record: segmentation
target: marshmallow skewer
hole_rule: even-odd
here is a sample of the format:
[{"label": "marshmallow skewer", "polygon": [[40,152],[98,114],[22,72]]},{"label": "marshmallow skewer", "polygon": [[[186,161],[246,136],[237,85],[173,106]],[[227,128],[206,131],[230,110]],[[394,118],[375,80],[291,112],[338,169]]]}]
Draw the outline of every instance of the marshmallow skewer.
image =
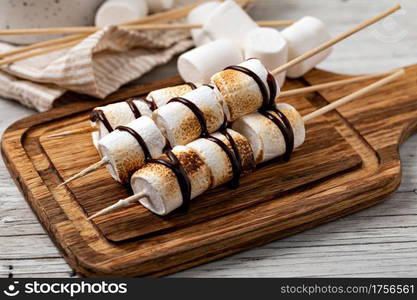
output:
[{"label": "marshmallow skewer", "polygon": [[[393,74],[382,79],[332,103],[309,114],[303,117],[302,120],[303,122],[307,122],[330,111],[335,109],[368,93],[376,89],[381,86],[393,81],[399,77],[405,74],[404,68]],[[107,214],[111,212],[127,206],[138,201],[151,197],[146,192],[146,188],[144,192],[142,189],[142,191],[130,197],[120,201],[96,213],[88,218],[90,220],[97,217]],[[174,204],[170,203],[171,207],[165,208],[161,214],[165,215],[178,207],[178,205],[172,206]],[[145,174],[151,172],[152,174],[152,166],[147,170],[141,172]],[[291,107],[291,106],[284,104],[280,104],[278,105]],[[262,160],[265,161],[274,158],[270,156],[268,159]],[[147,207],[151,205],[147,202],[145,201]],[[304,139],[298,143],[298,145],[302,143]],[[133,184],[133,178],[138,175],[133,175],[132,180]],[[159,181],[163,181],[163,179],[159,178]],[[209,186],[207,183],[202,185]],[[201,190],[198,194],[202,194]],[[153,211],[156,208],[152,208]],[[187,148],[182,146],[180,147]],[[190,143],[192,144],[196,142]],[[178,201],[181,202],[182,200]]]},{"label": "marshmallow skewer", "polygon": [[[325,89],[330,88],[347,85],[347,84],[356,83],[368,80],[385,76],[393,73],[396,71],[389,71],[385,72],[363,75],[352,78],[335,81],[314,85],[306,87],[287,90],[281,92],[280,97],[285,97],[298,95],[308,93],[319,91]],[[89,127],[84,127],[73,130],[70,130],[46,136],[48,138],[52,138],[71,135],[77,134],[90,133],[99,130],[98,126],[87,126]]]},{"label": "marshmallow skewer", "polygon": [[[151,115],[153,110],[167,104],[168,101],[175,97],[180,97],[198,87],[191,83],[185,83],[178,85],[151,91],[145,99],[137,98],[131,98],[125,101],[113,103],[102,107],[97,107],[93,109],[93,112],[98,111],[102,111],[113,129],[118,126],[125,125],[142,115]],[[96,146],[99,138],[104,136],[109,133],[109,130],[102,125],[100,120],[97,120],[90,126],[68,131],[58,133],[46,136],[47,138],[65,136],[74,134],[89,133],[93,132],[93,142]],[[95,135],[95,131],[103,131],[100,133]]]},{"label": "marshmallow skewer", "polygon": [[[200,105],[206,107],[205,111],[201,111],[201,107],[184,98],[177,98],[154,112],[154,118],[159,128],[168,140],[170,145],[186,144],[198,138],[204,131],[208,134],[220,129],[222,114],[225,114],[227,121],[232,122],[248,114],[261,108],[269,103],[271,105],[275,99],[277,88],[275,81],[272,75],[276,75],[328,48],[357,32],[365,28],[398,10],[401,6],[397,5],[383,13],[324,43],[269,73],[258,59],[248,60],[237,66],[232,66],[214,75],[211,80],[214,86],[211,96],[204,92],[199,99]],[[223,101],[223,111],[215,103],[219,91]],[[209,121],[203,129],[204,119]],[[260,90],[262,85],[265,90]],[[203,87],[209,90],[211,87]],[[80,178],[75,174],[73,177]]]}]

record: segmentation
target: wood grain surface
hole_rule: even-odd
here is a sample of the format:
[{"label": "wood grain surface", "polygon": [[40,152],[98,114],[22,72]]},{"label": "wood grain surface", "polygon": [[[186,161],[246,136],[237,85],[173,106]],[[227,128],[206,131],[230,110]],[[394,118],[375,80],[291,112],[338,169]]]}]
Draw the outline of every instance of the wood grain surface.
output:
[{"label": "wood grain surface", "polygon": [[[402,176],[397,148],[417,127],[417,65],[407,68],[405,76],[346,106],[338,112],[334,111],[313,120],[306,125],[307,141],[295,152],[291,161],[286,164],[272,163],[265,165],[246,177],[238,189],[232,190],[222,188],[209,192],[195,200],[187,214],[176,214],[163,218],[154,216],[138,204],[100,218],[92,222],[86,220],[89,214],[128,195],[129,190],[113,182],[105,169],[96,171],[94,176],[86,176],[67,186],[58,186],[63,180],[84,168],[98,157],[88,135],[52,140],[45,137],[57,128],[68,131],[68,125],[85,126],[85,120],[92,107],[91,101],[81,102],[77,105],[67,105],[17,122],[7,129],[2,138],[2,155],[11,175],[64,257],[76,271],[85,276],[161,276],[207,262],[287,236],[366,208],[384,200],[398,188]],[[327,95],[314,93],[281,99],[297,108],[303,115],[340,97],[340,93],[348,94],[371,83],[361,82],[350,86],[326,91]],[[301,79],[286,82],[285,89],[301,85],[328,82],[343,77],[314,69]],[[105,101],[111,101],[129,96],[142,96],[153,89],[174,85],[179,80],[170,80],[150,85],[144,85],[121,91]]]},{"label": "wood grain surface", "polygon": [[[286,276],[416,276],[417,265],[416,246],[417,236],[415,232],[416,169],[417,161],[415,154],[417,139],[415,136],[401,148],[401,154],[403,161],[403,182],[399,190],[390,200],[372,208],[324,226],[209,264],[174,275],[192,277]],[[0,169],[0,198],[8,200],[0,202],[0,276],[73,276],[72,270],[68,267],[43,231],[12,183],[5,169]],[[415,31],[409,30],[406,37],[394,42],[378,40],[373,31],[369,30],[337,46],[332,55],[321,67],[345,73],[361,73],[386,70],[416,62],[417,58],[414,51],[416,47],[417,36]],[[256,19],[286,18],[296,18],[308,14],[320,17],[331,25],[330,29],[334,34],[342,31],[391,5],[392,1],[309,1],[259,1],[251,11]],[[1,102],[1,126],[3,130],[11,122],[33,112],[9,102]],[[407,15],[394,19],[397,23],[397,29],[411,28],[416,26],[416,19],[412,17],[416,7],[414,1],[401,1],[407,9]],[[174,75],[176,66],[172,63],[159,69],[142,79],[142,82]]]}]

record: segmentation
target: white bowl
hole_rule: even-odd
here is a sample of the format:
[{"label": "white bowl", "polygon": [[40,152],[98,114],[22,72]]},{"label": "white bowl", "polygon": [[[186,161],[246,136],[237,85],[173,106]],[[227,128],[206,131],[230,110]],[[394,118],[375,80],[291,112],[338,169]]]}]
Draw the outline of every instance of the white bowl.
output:
[{"label": "white bowl", "polygon": [[[95,13],[98,7],[104,0],[0,0],[0,29],[36,28],[53,27],[84,26],[90,26],[94,24],[94,19]],[[14,35],[12,36],[0,36],[0,40],[10,42],[16,44],[28,44],[43,41],[57,36],[43,35]]]}]

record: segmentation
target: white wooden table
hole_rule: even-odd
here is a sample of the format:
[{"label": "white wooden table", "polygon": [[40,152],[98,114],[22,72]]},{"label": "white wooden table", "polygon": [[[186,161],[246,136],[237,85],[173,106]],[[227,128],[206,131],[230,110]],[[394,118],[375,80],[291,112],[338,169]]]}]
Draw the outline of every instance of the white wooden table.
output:
[{"label": "white wooden table", "polygon": [[[382,204],[308,231],[255,249],[173,275],[185,277],[252,277],[329,276],[417,276],[417,135],[408,140],[400,149],[403,163],[403,181],[397,193]],[[0,277],[30,277],[75,276],[44,231],[10,178],[2,161],[0,167]],[[332,71],[355,74],[381,71],[417,63],[417,1],[413,0],[400,1],[405,9],[405,14],[400,14],[349,39],[336,46],[332,55],[320,67]],[[324,20],[333,34],[339,33],[393,5],[394,1],[386,0],[276,0],[260,1],[250,10],[255,19],[296,19],[306,15],[316,16]],[[13,122],[34,112],[13,102],[1,99],[0,104],[0,129],[1,133]],[[140,80],[145,81],[176,75],[175,64],[171,63],[155,71]]]}]

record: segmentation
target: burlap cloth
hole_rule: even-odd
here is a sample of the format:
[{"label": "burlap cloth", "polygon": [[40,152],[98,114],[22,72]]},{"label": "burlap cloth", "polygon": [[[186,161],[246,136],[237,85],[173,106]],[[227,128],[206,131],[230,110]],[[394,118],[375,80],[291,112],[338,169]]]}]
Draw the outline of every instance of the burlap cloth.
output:
[{"label": "burlap cloth", "polygon": [[[69,90],[102,98],[115,91],[122,85],[141,76],[156,66],[166,63],[176,54],[183,52],[193,45],[189,37],[189,31],[179,30],[133,32],[113,27],[108,27],[89,36],[72,48],[16,62],[0,69],[0,97],[14,99],[24,105],[42,111],[50,109],[54,100],[61,96],[65,91]],[[13,46],[0,42],[0,52],[9,51]]]}]

